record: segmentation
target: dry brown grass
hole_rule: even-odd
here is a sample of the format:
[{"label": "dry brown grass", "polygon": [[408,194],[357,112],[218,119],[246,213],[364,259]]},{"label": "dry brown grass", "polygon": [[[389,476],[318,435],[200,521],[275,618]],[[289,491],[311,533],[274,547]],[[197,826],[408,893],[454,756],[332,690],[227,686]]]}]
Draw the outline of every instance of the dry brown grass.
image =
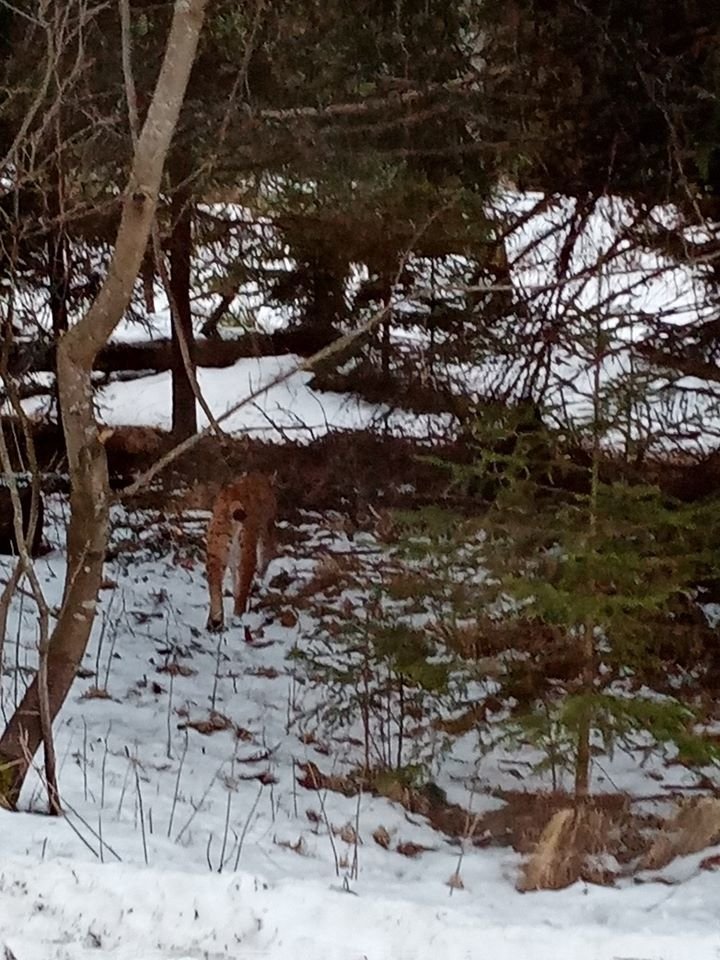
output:
[{"label": "dry brown grass", "polygon": [[593,862],[593,857],[608,852],[611,822],[607,813],[598,807],[584,805],[574,809],[566,808],[559,810],[553,815],[543,831],[533,852],[522,868],[515,887],[521,892],[562,889],[581,879],[597,883],[607,883],[612,881],[613,875]]},{"label": "dry brown grass", "polygon": [[168,432],[155,427],[143,426],[121,426],[114,428],[104,428],[102,440],[110,457],[136,457],[140,456],[156,458],[165,451],[171,442]]},{"label": "dry brown grass", "polygon": [[433,729],[438,730],[453,736],[461,736],[474,729],[486,721],[488,709],[486,702],[482,701],[473,705],[458,716],[449,719],[435,718],[432,722]]},{"label": "dry brown grass", "polygon": [[218,732],[234,729],[234,725],[230,718],[216,711],[211,711],[208,717],[195,720],[189,720],[178,725],[178,729],[182,730],[190,728],[206,736]]},{"label": "dry brown grass", "polygon": [[339,554],[337,555],[324,555],[317,564],[310,579],[300,587],[293,597],[295,603],[312,598],[320,594],[337,596],[348,587],[358,584],[356,575],[360,569],[361,563],[359,558],[350,554]]},{"label": "dry brown grass", "polygon": [[308,856],[308,851],[307,846],[302,836],[301,835],[295,843],[285,840],[274,839],[274,843],[278,846],[292,851],[300,856]]},{"label": "dry brown grass", "polygon": [[108,691],[104,688],[95,686],[91,686],[81,695],[81,699],[85,700],[96,699],[100,699],[107,700],[112,699]]},{"label": "dry brown grass", "polygon": [[372,833],[373,840],[380,846],[385,849],[388,849],[390,845],[391,839],[390,835],[386,828],[381,825]]},{"label": "dry brown grass", "polygon": [[[487,617],[478,617],[475,621],[442,627],[438,632],[443,643],[453,652],[467,660],[475,662],[482,668],[487,665],[489,677],[506,672],[509,693],[523,704],[541,695],[549,680],[569,681],[575,678],[583,666],[576,644],[562,631],[550,625],[526,618],[495,619]],[[504,666],[499,657],[514,651],[524,655],[522,659],[507,660]]]},{"label": "dry brown grass", "polygon": [[647,853],[640,859],[640,869],[657,870],[667,866],[674,858],[699,852],[708,847],[720,842],[720,799],[713,797],[699,797],[682,803],[674,817],[667,822],[664,830],[658,834]]},{"label": "dry brown grass", "polygon": [[[471,622],[443,625],[441,636],[443,641],[447,647],[462,658],[470,660],[477,660],[487,655],[494,646],[488,642],[488,629],[481,617]],[[497,652],[493,648],[491,652]]]},{"label": "dry brown grass", "polygon": [[[497,795],[506,802],[502,808],[473,815],[464,807],[451,803],[430,784],[417,788],[409,786],[391,772],[355,770],[345,775],[326,775],[311,760],[298,766],[297,784],[311,791],[328,790],[354,797],[360,791],[385,797],[400,805],[412,815],[426,818],[433,829],[450,837],[461,837],[477,848],[491,845],[511,847],[528,858],[518,882],[519,890],[560,889],[580,879],[590,883],[609,885],[620,875],[632,875],[658,832],[664,830],[664,821],[655,814],[634,810],[631,798],[623,794],[598,795],[590,802],[576,810],[572,796],[565,792],[504,791]],[[388,849],[390,845],[390,834],[381,826],[373,834],[374,842]],[[614,871],[606,864],[611,857],[616,865]],[[307,735],[304,742],[314,743],[313,735]]]},{"label": "dry brown grass", "polygon": [[569,842],[573,839],[575,811],[569,808],[555,812],[543,832],[532,855],[524,865],[516,885],[518,890],[525,891],[544,889],[557,889],[567,885],[579,875],[577,866],[570,861],[576,858],[576,853],[569,849]]},{"label": "dry brown grass", "polygon": [[416,858],[425,852],[430,852],[438,848],[425,846],[414,842],[407,841],[398,843],[395,848],[396,852],[409,858]]},{"label": "dry brown grass", "polygon": [[325,774],[311,761],[297,764],[301,775],[296,778],[298,784],[308,790],[317,791],[328,790],[339,793],[349,797],[356,795],[360,788],[356,780],[349,776]]},{"label": "dry brown grass", "polygon": [[399,601],[409,600],[420,597],[425,598],[426,594],[426,582],[423,575],[404,570],[391,573],[386,579],[385,588],[389,596],[393,599]]}]

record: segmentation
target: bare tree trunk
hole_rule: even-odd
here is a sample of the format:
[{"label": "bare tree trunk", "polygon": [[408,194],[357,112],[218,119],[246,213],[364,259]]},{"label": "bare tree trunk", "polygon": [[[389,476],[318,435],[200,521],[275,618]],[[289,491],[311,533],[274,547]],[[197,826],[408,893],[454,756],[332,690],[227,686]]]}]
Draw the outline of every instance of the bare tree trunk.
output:
[{"label": "bare tree trunk", "polygon": [[155,266],[154,253],[151,245],[148,246],[141,269],[141,274],[143,290],[143,297],[146,311],[149,315],[155,313],[155,305],[154,286],[156,271]]},{"label": "bare tree trunk", "polygon": [[309,259],[308,270],[311,274],[312,294],[309,310],[304,319],[305,323],[312,324],[328,331],[338,328],[346,316],[345,291],[344,285],[345,275],[339,261],[335,261],[319,254]]},{"label": "bare tree trunk", "polygon": [[220,336],[218,328],[220,323],[232,304],[238,292],[238,287],[233,287],[221,295],[221,299],[203,325],[201,330],[202,336],[208,338],[219,339]]},{"label": "bare tree trunk", "polygon": [[[590,795],[591,759],[591,742],[594,714],[591,699],[594,693],[597,670],[594,624],[587,622],[583,626],[582,647],[583,664],[581,679],[583,695],[586,699],[579,716],[575,779],[575,803],[585,803]],[[600,480],[601,392],[601,365],[603,356],[601,320],[597,320],[595,347],[596,351],[593,373],[593,423],[593,444],[588,526],[588,541],[585,547],[593,549],[596,542],[598,517],[598,503]]]},{"label": "bare tree trunk", "polygon": [[[53,227],[47,243],[48,256],[49,305],[52,321],[53,336],[56,339],[68,329],[68,312],[67,308],[68,288],[69,283],[67,257],[67,240],[64,228],[59,222]],[[57,217],[61,216],[58,210]]]},{"label": "bare tree trunk", "polygon": [[[576,803],[584,803],[590,795],[591,754],[592,710],[590,704],[586,702],[581,709],[578,721],[576,748],[574,793]],[[586,697],[591,697],[595,677],[594,654],[594,640],[592,626],[586,623],[582,639],[583,664],[582,681],[582,691]]]},{"label": "bare tree trunk", "polygon": [[384,377],[389,376],[390,370],[391,344],[390,336],[393,317],[391,308],[392,296],[392,278],[386,275],[383,279],[383,306],[386,311],[386,316],[382,323],[381,334],[381,369]]},{"label": "bare tree trunk", "polygon": [[180,339],[184,336],[191,371],[195,368],[195,356],[190,297],[192,241],[192,203],[188,189],[178,188],[173,195],[171,214],[172,220],[172,229],[170,241],[170,290],[174,315],[172,329],[172,431],[174,439],[181,441],[197,432],[197,412],[195,392],[186,364]]},{"label": "bare tree trunk", "polygon": [[[182,105],[201,30],[207,0],[176,0],[165,56],[143,129],[134,151],[133,166],[125,197],[113,257],[105,280],[90,310],[59,342],[57,360],[59,394],[71,479],[71,513],[68,534],[68,558],[62,609],[49,642],[47,654],[48,704],[51,720],[57,716],[69,692],[87,646],[94,619],[108,536],[110,496],[106,456],[93,411],[91,374],[95,356],[109,338],[127,308],[141,265],[153,222],[163,168]],[[42,739],[38,680],[36,676],[0,739],[0,803],[14,809],[30,765]]]}]

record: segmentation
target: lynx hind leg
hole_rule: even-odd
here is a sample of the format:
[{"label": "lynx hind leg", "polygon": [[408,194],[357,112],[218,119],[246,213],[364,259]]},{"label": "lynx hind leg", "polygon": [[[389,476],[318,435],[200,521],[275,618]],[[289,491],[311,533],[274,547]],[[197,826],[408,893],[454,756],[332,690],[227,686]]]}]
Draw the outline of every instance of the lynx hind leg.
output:
[{"label": "lynx hind leg", "polygon": [[248,562],[246,558],[239,564],[235,574],[234,605],[233,611],[235,617],[241,617],[246,613],[249,598],[255,574],[255,565]]},{"label": "lynx hind leg", "polygon": [[256,571],[256,559],[257,543],[252,531],[245,529],[238,545],[237,561],[234,571],[234,617],[241,617],[247,610],[248,601]]},{"label": "lynx hind leg", "polygon": [[264,577],[270,562],[274,559],[277,554],[276,549],[273,524],[269,523],[266,529],[258,539],[256,554],[256,560],[258,573],[260,577]]},{"label": "lynx hind leg", "polygon": [[217,632],[224,630],[223,587],[229,552],[229,538],[226,533],[220,531],[215,521],[211,521],[208,533],[207,552],[207,575],[210,600],[210,607],[207,625],[208,631]]}]

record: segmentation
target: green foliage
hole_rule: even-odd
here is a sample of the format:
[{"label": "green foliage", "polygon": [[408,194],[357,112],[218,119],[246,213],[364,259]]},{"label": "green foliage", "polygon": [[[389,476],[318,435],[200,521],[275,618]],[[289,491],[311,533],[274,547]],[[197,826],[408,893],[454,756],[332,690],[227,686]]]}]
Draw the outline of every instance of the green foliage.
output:
[{"label": "green foliage", "polygon": [[426,770],[422,764],[409,764],[393,770],[381,770],[376,773],[373,780],[374,787],[381,796],[396,796],[398,787],[402,788],[417,789],[425,785],[426,781]]},{"label": "green foliage", "polygon": [[555,501],[546,500],[542,514],[501,493],[491,523],[492,533],[488,549],[488,563],[498,576],[498,590],[524,603],[524,610],[544,621],[573,628],[588,624],[610,637],[613,649],[626,651],[622,640],[643,635],[643,615],[657,614],[665,610],[670,599],[693,582],[701,557],[688,550],[686,538],[694,528],[695,508],[666,501],[657,488],[598,482],[592,494],[573,494]]},{"label": "green foliage", "polygon": [[698,757],[700,741],[688,733],[688,710],[676,704],[662,704],[614,695],[610,686],[616,678],[639,672],[652,657],[658,629],[670,621],[670,602],[693,586],[707,557],[703,550],[693,549],[693,537],[697,538],[698,508],[671,501],[653,486],[601,481],[591,463],[586,493],[545,492],[542,510],[537,510],[531,499],[516,496],[512,486],[500,492],[489,525],[487,565],[495,577],[495,598],[509,599],[522,614],[563,629],[583,650],[584,670],[579,691],[566,693],[553,721],[565,730],[587,737],[591,726],[607,739],[633,729],[648,731],[659,744],[669,740]]},{"label": "green foliage", "polygon": [[643,737],[659,748],[669,748],[681,762],[694,766],[709,765],[720,761],[720,750],[716,744],[695,730],[696,719],[693,710],[674,699],[610,693],[566,694],[554,701],[539,703],[534,710],[515,715],[507,724],[501,741],[513,747],[528,743],[540,751],[542,757],[534,767],[537,772],[551,770],[554,789],[558,788],[560,771],[571,773],[575,770],[577,738],[585,717],[591,713],[598,747],[611,756],[618,743],[631,751],[644,744]]},{"label": "green foliage", "polygon": [[621,6],[598,0],[581,4],[546,4],[538,0],[520,0],[511,6],[501,0],[488,0],[483,11],[491,40],[487,54],[490,62],[514,62],[516,68],[487,88],[488,98],[527,94],[525,78],[533,76],[532,105],[520,121],[524,129],[525,177],[532,182],[542,180],[546,189],[566,192],[631,194],[652,204],[676,199],[684,206],[683,191],[700,179],[710,191],[717,192],[717,174],[709,176],[707,161],[717,114],[718,67],[716,7],[691,0],[630,0]]},{"label": "green foliage", "polygon": [[323,686],[324,696],[316,714],[326,730],[359,729],[364,746],[364,761],[366,772],[382,770],[394,771],[413,770],[413,779],[421,779],[440,744],[437,738],[430,742],[412,737],[411,726],[443,711],[458,698],[463,682],[458,662],[448,654],[424,624],[427,614],[417,614],[415,589],[406,591],[403,599],[394,598],[390,580],[366,591],[355,606],[321,614],[320,629],[308,643],[291,654],[312,682]]},{"label": "green foliage", "polygon": [[560,787],[562,773],[573,773],[575,758],[576,731],[560,719],[556,705],[541,702],[531,711],[516,714],[505,722],[501,733],[497,738],[497,742],[514,750],[529,744],[540,752],[540,759],[535,763],[533,768],[536,773],[550,772],[553,791]]},{"label": "green foliage", "polygon": [[[399,541],[395,548],[395,557],[405,565],[409,577],[415,574],[418,594],[421,598],[426,615],[432,615],[435,619],[456,622],[466,616],[476,614],[480,583],[484,577],[481,559],[485,534],[477,518],[473,519],[464,518],[441,506],[430,506],[415,512],[396,511],[394,515]],[[391,595],[394,588],[391,582],[387,589]]]},{"label": "green foliage", "polygon": [[[458,621],[525,625],[529,654],[520,645],[520,660],[510,656],[501,685],[520,698],[500,737],[531,744],[543,751],[542,769],[551,769],[556,786],[560,770],[575,770],[589,762],[591,742],[610,752],[617,741],[645,735],[659,748],[674,747],[684,762],[703,764],[717,760],[717,751],[695,727],[696,717],[691,707],[672,698],[633,694],[649,669],[660,665],[656,651],[667,647],[678,597],[692,597],[698,580],[717,574],[717,535],[720,507],[717,500],[696,504],[680,504],[649,483],[602,479],[599,436],[615,427],[624,392],[601,388],[588,427],[592,454],[572,465],[560,453],[560,440],[526,413],[486,407],[467,431],[478,455],[463,467],[445,464],[457,489],[466,496],[475,489],[488,505],[480,524],[437,508],[399,516],[405,557],[435,570],[426,594],[433,599],[438,633],[450,636]],[[548,646],[547,657],[564,656],[562,679],[544,673],[542,647],[532,646],[533,631],[545,635],[565,640]],[[457,593],[457,566],[464,558],[473,571],[463,596]]]}]

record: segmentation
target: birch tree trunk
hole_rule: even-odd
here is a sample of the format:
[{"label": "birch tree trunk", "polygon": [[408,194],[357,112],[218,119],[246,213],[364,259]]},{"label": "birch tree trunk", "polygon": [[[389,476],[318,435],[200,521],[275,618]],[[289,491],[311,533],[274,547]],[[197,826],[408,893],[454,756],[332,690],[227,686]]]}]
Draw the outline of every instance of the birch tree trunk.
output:
[{"label": "birch tree trunk", "polygon": [[[164,58],[148,113],[135,149],[113,256],[104,282],[88,313],[60,339],[57,355],[58,392],[69,465],[71,486],[71,510],[67,544],[67,567],[62,608],[49,642],[47,663],[49,708],[52,720],[57,716],[68,694],[87,647],[94,619],[108,537],[110,492],[106,457],[93,411],[91,373],[96,356],[109,339],[128,306],[150,235],[165,161],[182,106],[203,22],[207,0],[176,0]],[[37,678],[34,680],[0,738],[0,804],[15,809],[30,763],[42,741]]]}]

